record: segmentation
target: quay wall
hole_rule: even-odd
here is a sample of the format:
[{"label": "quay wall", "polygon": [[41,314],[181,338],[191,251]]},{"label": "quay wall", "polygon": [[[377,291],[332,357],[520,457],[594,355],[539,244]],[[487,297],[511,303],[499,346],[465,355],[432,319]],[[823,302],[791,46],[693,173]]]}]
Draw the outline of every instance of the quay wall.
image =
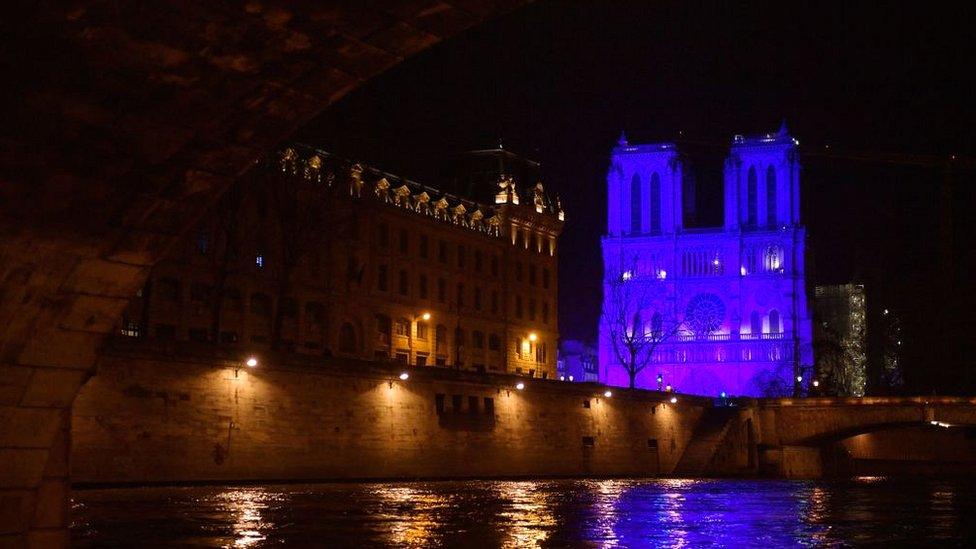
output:
[{"label": "quay wall", "polygon": [[[83,388],[72,409],[71,481],[77,484],[133,484],[275,480],[303,480],[583,476],[654,476],[672,472],[709,402],[681,395],[675,405],[665,393],[614,388],[612,398],[605,397],[602,385],[459,372],[437,368],[402,368],[397,365],[330,359],[313,364],[286,364],[265,358],[255,369],[224,359],[107,352],[99,361],[97,373]],[[405,382],[398,377],[404,369],[411,375]],[[519,380],[526,384],[524,391],[514,388]]]}]

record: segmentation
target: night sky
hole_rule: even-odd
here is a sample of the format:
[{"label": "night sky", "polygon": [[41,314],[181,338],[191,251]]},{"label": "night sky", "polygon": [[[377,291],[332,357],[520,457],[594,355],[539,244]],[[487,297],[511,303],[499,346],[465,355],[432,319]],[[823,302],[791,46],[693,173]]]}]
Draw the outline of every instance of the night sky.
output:
[{"label": "night sky", "polygon": [[[974,260],[969,225],[974,198],[972,172],[946,174],[943,168],[855,162],[822,154],[854,152],[976,156],[973,53],[976,10],[927,3],[813,2],[798,6],[779,3],[615,2],[539,2],[436,46],[362,86],[302,131],[297,138],[438,188],[451,188],[450,158],[458,152],[504,144],[505,148],[543,162],[543,183],[561,196],[568,217],[560,252],[560,330],[564,338],[595,340],[599,312],[601,268],[599,240],[605,226],[605,178],[610,150],[624,129],[631,142],[670,140],[687,142],[696,164],[700,224],[721,224],[721,166],[732,134],[775,131],[784,118],[803,150],[803,220],[810,234],[808,285],[859,281],[867,286],[869,308],[894,310],[905,325],[905,375],[912,392],[954,392],[973,387],[973,290],[969,274]],[[951,206],[940,209],[940,193],[948,187]]]}]

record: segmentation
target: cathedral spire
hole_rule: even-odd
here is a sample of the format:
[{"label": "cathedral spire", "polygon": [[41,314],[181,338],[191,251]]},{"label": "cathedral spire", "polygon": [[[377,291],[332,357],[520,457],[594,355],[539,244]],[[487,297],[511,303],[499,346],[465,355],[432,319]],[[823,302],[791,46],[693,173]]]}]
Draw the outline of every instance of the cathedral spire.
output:
[{"label": "cathedral spire", "polygon": [[778,132],[778,136],[781,137],[785,137],[789,135],[786,120],[784,117],[781,121],[781,125]]},{"label": "cathedral spire", "polygon": [[621,146],[626,146],[629,144],[626,136],[625,131],[622,130],[620,136],[618,140],[618,145]]}]

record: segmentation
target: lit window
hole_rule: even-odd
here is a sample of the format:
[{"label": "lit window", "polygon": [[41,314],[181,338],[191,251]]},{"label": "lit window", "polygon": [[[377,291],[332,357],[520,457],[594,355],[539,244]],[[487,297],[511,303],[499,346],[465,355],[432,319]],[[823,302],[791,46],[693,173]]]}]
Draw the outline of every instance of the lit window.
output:
[{"label": "lit window", "polygon": [[255,260],[255,265],[259,268],[263,268],[264,266],[264,258],[263,254],[260,253],[256,255]]}]

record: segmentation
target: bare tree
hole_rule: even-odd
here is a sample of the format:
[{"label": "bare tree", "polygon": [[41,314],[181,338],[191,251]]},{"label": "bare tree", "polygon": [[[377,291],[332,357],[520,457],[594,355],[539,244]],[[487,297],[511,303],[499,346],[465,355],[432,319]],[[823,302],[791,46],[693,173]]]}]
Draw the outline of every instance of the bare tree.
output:
[{"label": "bare tree", "polygon": [[682,331],[682,322],[678,320],[672,306],[666,298],[666,291],[663,281],[655,279],[635,279],[631,270],[610,273],[605,289],[602,317],[610,338],[614,356],[628,373],[630,389],[635,387],[637,377],[650,363],[656,349],[663,343],[671,339]]}]

